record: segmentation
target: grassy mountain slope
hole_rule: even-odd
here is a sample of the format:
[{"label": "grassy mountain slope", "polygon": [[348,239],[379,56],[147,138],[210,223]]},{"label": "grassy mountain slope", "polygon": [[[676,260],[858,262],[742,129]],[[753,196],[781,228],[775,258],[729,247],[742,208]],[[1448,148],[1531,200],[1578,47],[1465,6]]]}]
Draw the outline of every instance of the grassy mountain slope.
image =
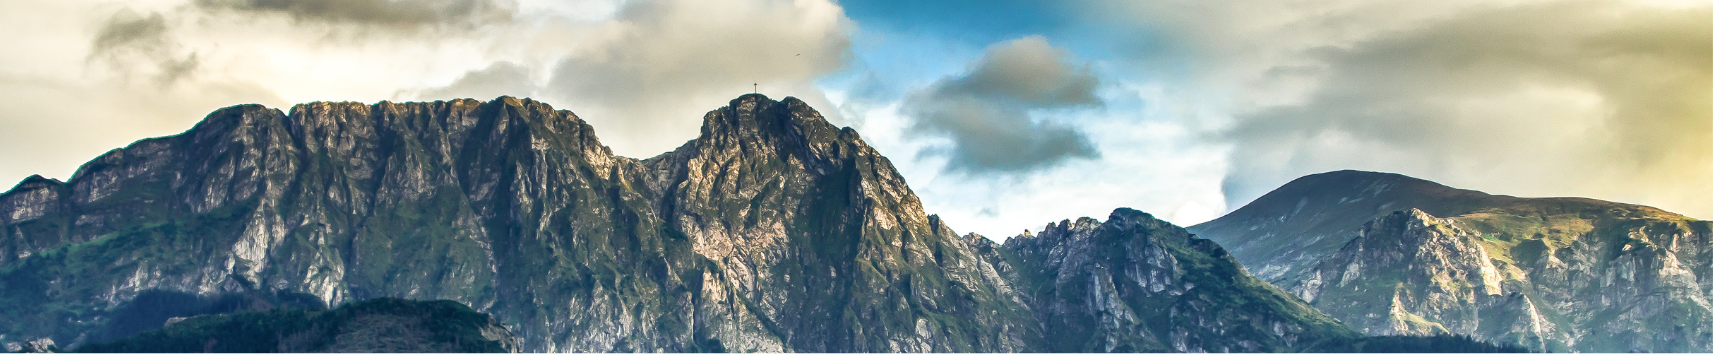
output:
[{"label": "grassy mountain slope", "polygon": [[1706,300],[1713,292],[1713,254],[1708,254],[1710,223],[1649,207],[1580,198],[1516,198],[1456,189],[1395,174],[1341,171],[1305,176],[1220,219],[1192,227],[1193,232],[1246,252],[1234,254],[1252,269],[1262,269],[1273,283],[1294,292],[1325,312],[1369,334],[1458,334],[1549,351],[1713,351],[1713,308]]}]

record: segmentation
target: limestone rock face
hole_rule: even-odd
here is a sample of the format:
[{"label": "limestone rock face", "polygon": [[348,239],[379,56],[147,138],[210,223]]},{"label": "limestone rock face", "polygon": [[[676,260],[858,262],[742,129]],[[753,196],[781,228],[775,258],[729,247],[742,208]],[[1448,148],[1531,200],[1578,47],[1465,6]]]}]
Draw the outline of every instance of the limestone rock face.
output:
[{"label": "limestone rock face", "polygon": [[[976,236],[961,236],[928,213],[896,170],[851,129],[834,127],[801,100],[745,95],[704,116],[701,135],[669,153],[643,160],[614,156],[576,114],[523,98],[416,103],[309,103],[284,112],[253,105],[222,108],[182,135],[143,140],[90,161],[66,182],[33,177],[0,196],[0,314],[0,338],[53,338],[70,346],[101,341],[110,314],[147,290],[206,295],[260,290],[306,294],[331,305],[381,297],[457,301],[503,322],[525,351],[813,351],[817,352],[1115,350],[1273,350],[1355,333],[1322,323],[1306,306],[1249,277],[1214,244],[1135,211],[1117,213],[1105,224],[1088,221],[1001,246]],[[1252,302],[1238,308],[1222,299],[1235,297]],[[1217,343],[1218,334],[1241,340]]]},{"label": "limestone rock face", "polygon": [[33,175],[20,183],[0,199],[0,223],[9,227],[0,234],[6,238],[0,244],[0,266],[26,257],[48,248],[70,243],[74,240],[67,240],[65,233],[56,231],[64,227],[62,198],[67,191],[65,184],[60,181]]},{"label": "limestone rock face", "polygon": [[55,343],[50,338],[41,338],[36,340],[25,342],[21,347],[20,352],[31,353],[48,353],[53,352],[56,347]]},{"label": "limestone rock face", "polygon": [[[1447,220],[1436,218],[1418,209],[1409,209],[1372,221],[1363,228],[1359,235],[1331,258],[1323,262],[1308,279],[1290,290],[1331,313],[1350,315],[1347,324],[1377,335],[1427,335],[1447,333],[1477,333],[1482,323],[1482,315],[1516,309],[1507,308],[1499,274],[1485,248],[1471,239],[1471,235]],[[1544,334],[1536,330],[1523,333],[1537,337]],[[1392,285],[1375,278],[1393,277]],[[1378,313],[1384,316],[1357,316]]]},{"label": "limestone rock face", "polygon": [[[1713,350],[1713,308],[1706,299],[1713,294],[1713,258],[1708,252],[1713,224],[1648,207],[1577,198],[1517,198],[1456,189],[1397,175],[1342,171],[1304,177],[1239,210],[1230,216],[1190,228],[1215,239],[1252,250],[1237,257],[1250,267],[1280,271],[1272,280],[1326,313],[1367,334],[1461,334],[1495,342],[1516,344],[1533,350],[1614,352],[1643,351],[1697,352]],[[1389,213],[1353,226],[1348,218],[1321,217],[1335,215],[1364,215],[1378,211]],[[1327,239],[1343,242],[1335,251],[1318,250],[1316,245]],[[1304,267],[1300,259],[1286,254],[1323,254]],[[1308,238],[1291,251],[1293,237]]]},{"label": "limestone rock face", "polygon": [[1214,242],[1192,236],[1183,229],[1139,211],[1122,208],[1114,211],[1104,223],[1087,217],[1047,225],[1041,233],[1010,238],[994,254],[994,261],[1027,297],[1050,338],[1058,339],[1044,349],[1052,351],[1095,352],[1174,351],[1179,352],[1265,352],[1301,348],[1319,341],[1352,336],[1346,327],[1281,291],[1253,277]]}]

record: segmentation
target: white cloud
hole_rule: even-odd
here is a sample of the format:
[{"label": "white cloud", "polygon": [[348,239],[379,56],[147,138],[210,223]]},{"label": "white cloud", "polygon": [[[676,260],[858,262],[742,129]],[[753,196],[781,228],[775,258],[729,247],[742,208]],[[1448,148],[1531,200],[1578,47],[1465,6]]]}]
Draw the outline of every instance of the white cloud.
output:
[{"label": "white cloud", "polygon": [[1713,181],[1713,79],[1713,3],[1657,3],[1609,1],[1498,1],[1388,2],[1328,0],[1255,3],[1176,1],[1133,3],[1101,8],[1094,15],[1146,24],[1136,30],[1166,33],[1174,53],[1188,53],[1194,65],[1185,98],[1217,105],[1228,132],[1212,139],[1235,145],[1225,187],[1233,208],[1291,179],[1306,174],[1346,168],[1397,172],[1488,192],[1532,196],[1580,196],[1651,205],[1694,216],[1713,216]]},{"label": "white cloud", "polygon": [[618,153],[645,158],[663,152],[696,135],[702,114],[749,90],[751,82],[759,82],[763,92],[780,98],[792,94],[819,106],[829,106],[811,80],[839,67],[846,56],[848,23],[838,5],[822,0],[684,1],[675,0],[585,1],[430,0],[424,1],[226,0],[113,1],[0,1],[0,32],[25,35],[0,36],[8,54],[0,56],[0,175],[0,180],[18,181],[31,174],[67,179],[76,167],[103,152],[143,138],[179,133],[219,107],[256,102],[283,109],[293,104],[320,100],[369,102],[497,95],[535,96],[589,119]]},{"label": "white cloud", "polygon": [[864,118],[859,129],[871,146],[890,158],[923,201],[927,212],[940,214],[957,232],[974,232],[1000,241],[1026,230],[1038,230],[1048,222],[1085,216],[1103,218],[1116,208],[1131,207],[1181,225],[1191,225],[1217,217],[1225,208],[1218,177],[1224,175],[1229,147],[1198,144],[1205,131],[1184,117],[1194,117],[1193,108],[1170,103],[1166,87],[1118,84],[1101,91],[1101,101],[1109,103],[1103,109],[1078,112],[1074,117],[1053,117],[1049,119],[1074,120],[1103,155],[1100,160],[1072,160],[1054,168],[1023,174],[971,174],[946,170],[948,156],[921,152],[947,149],[954,142],[950,139],[928,139],[912,136],[913,119],[903,114],[902,101],[885,104],[855,104],[840,91],[832,95],[837,103]]},{"label": "white cloud", "polygon": [[[692,0],[628,1],[611,19],[591,29],[582,48],[552,65],[552,78],[542,90],[550,102],[561,102],[597,127],[604,141],[622,156],[647,157],[673,149],[696,136],[703,114],[742,94],[756,90],[773,97],[795,96],[817,107],[831,107],[813,80],[840,68],[849,54],[849,21],[836,4],[821,0],[698,1]],[[825,110],[821,112],[837,120],[836,110]]]},{"label": "white cloud", "polygon": [[[182,131],[214,109],[236,103],[259,102],[278,104],[284,102],[268,88],[207,71],[206,59],[178,38],[185,24],[160,14],[161,4],[143,2],[132,8],[103,3],[39,2],[0,2],[0,33],[28,34],[0,36],[0,45],[8,48],[8,55],[0,55],[0,128],[0,180],[18,181],[33,173],[64,179],[83,163],[104,152],[142,138],[172,134]],[[174,72],[177,67],[197,72]]]},{"label": "white cloud", "polygon": [[[855,25],[831,0],[426,1],[407,4],[389,1],[171,0],[121,1],[0,1],[0,33],[27,34],[0,37],[0,133],[0,180],[19,180],[34,172],[63,179],[89,158],[137,139],[178,133],[218,107],[252,102],[278,107],[315,100],[366,101],[531,95],[591,120],[605,143],[626,156],[651,157],[696,136],[701,115],[759,84],[762,94],[801,97],[840,123],[854,125],[905,173],[932,213],[942,213],[956,228],[1002,238],[1059,218],[1103,216],[1114,207],[1135,207],[1187,226],[1302,174],[1346,168],[1394,171],[1490,192],[1537,196],[1577,195],[1653,205],[1699,217],[1713,217],[1713,171],[1712,58],[1709,4],[1697,1],[1500,1],[1378,2],[1355,0],[1298,0],[1234,3],[1178,0],[1089,4],[1083,26],[1108,28],[1107,37],[1052,38],[1059,55],[1060,67],[1088,69],[1086,81],[1100,104],[1028,110],[1028,123],[1075,127],[1100,160],[1072,159],[1025,174],[945,174],[950,159],[924,151],[951,151],[957,140],[905,136],[916,126],[904,104],[825,94],[815,81],[847,67]],[[882,70],[910,73],[852,81],[898,93],[926,90],[989,43],[962,44],[894,35]],[[1137,48],[1120,48],[1127,38],[1158,39]],[[1108,48],[1104,58],[1066,49]],[[388,11],[353,14],[349,6],[380,7]]]}]

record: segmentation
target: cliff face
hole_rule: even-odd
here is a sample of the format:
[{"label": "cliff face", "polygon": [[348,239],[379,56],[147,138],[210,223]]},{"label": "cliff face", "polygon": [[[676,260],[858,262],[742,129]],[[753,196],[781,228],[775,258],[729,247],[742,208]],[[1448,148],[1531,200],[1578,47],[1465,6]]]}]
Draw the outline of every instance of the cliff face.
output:
[{"label": "cliff face", "polygon": [[[867,146],[853,130],[835,128],[802,101],[747,94],[704,116],[702,135],[671,152],[644,161],[612,155],[578,116],[538,102],[509,98],[397,104],[314,103],[295,106],[289,114],[253,105],[221,109],[184,134],[140,141],[89,162],[66,182],[31,177],[0,198],[0,318],[0,342],[49,337],[68,346],[98,340],[108,314],[148,290],[204,295],[256,289],[308,293],[330,304],[382,297],[453,300],[493,315],[519,336],[524,351],[1024,351],[1058,349],[1059,314],[1095,314],[1121,306],[1155,306],[1139,289],[1189,296],[1169,310],[1130,314],[1131,319],[1077,330],[1108,339],[1106,349],[1280,348],[1318,336],[1343,336],[1345,332],[1312,333],[1292,315],[1302,303],[1275,299],[1234,308],[1213,299],[1216,287],[1184,282],[1211,277],[1242,285],[1230,291],[1272,293],[1221,257],[1217,246],[1205,241],[1174,241],[1193,246],[1125,246],[1132,254],[1112,254],[1106,242],[1125,242],[1143,231],[1111,231],[1074,246],[1016,246],[1028,261],[1007,262],[989,245],[963,238],[921,209],[921,203],[886,159]],[[1069,285],[1120,275],[1152,274],[1146,284],[1108,279],[1109,291],[1039,292],[1036,277],[1048,258],[1085,259],[1051,264]],[[1216,346],[1206,333],[1225,333],[1259,323],[1285,326],[1246,337],[1254,343]],[[1164,264],[1160,251],[1191,252]],[[1143,223],[1152,229],[1176,229],[1156,220]]]},{"label": "cliff face", "polygon": [[679,239],[709,265],[701,270],[702,290],[693,298],[707,304],[685,323],[702,323],[715,332],[733,333],[722,341],[728,349],[824,351],[1014,351],[1039,340],[1038,329],[1019,303],[1005,301],[1001,283],[981,272],[983,265],[944,228],[925,214],[917,198],[888,161],[866,145],[853,129],[837,129],[800,101],[773,102],[752,94],[706,116],[701,137],[670,153],[642,162],[653,170],[659,215],[669,236]]},{"label": "cliff face", "polygon": [[[1498,306],[1504,298],[1502,278],[1489,253],[1466,232],[1443,220],[1416,209],[1410,209],[1371,221],[1359,232],[1359,236],[1317,267],[1306,280],[1290,289],[1307,301],[1319,304],[1328,311],[1351,316],[1347,324],[1380,335],[1426,335],[1446,333],[1475,333],[1483,323],[1481,314],[1512,310]],[[1531,322],[1521,329],[1525,334],[1539,336],[1539,328],[1530,327]],[[1359,316],[1367,314],[1383,314],[1383,316]]]},{"label": "cliff face", "polygon": [[[1174,351],[1179,352],[1256,352],[1285,351],[1312,346],[1322,341],[1354,338],[1356,333],[1293,297],[1253,277],[1214,242],[1192,236],[1181,228],[1134,209],[1115,210],[1104,223],[1088,218],[1047,225],[1041,234],[1012,237],[988,254],[1032,305],[1045,327],[1047,336],[1056,340],[1043,349],[1053,351],[1096,352]],[[969,241],[992,243],[984,238],[970,236]]]},{"label": "cliff face", "polygon": [[[1334,231],[1317,236],[1340,239],[1343,245],[1307,267],[1286,266],[1282,258],[1252,253],[1249,267],[1297,270],[1277,277],[1274,283],[1302,297],[1321,310],[1368,334],[1460,334],[1547,351],[1713,351],[1713,309],[1706,300],[1713,292],[1713,256],[1708,253],[1710,223],[1646,207],[1578,198],[1518,198],[1439,188],[1416,189],[1417,197],[1372,202],[1405,208],[1357,225],[1326,223],[1317,228]],[[1191,228],[1206,230],[1209,237],[1256,245],[1285,235],[1276,229],[1312,229],[1299,224],[1313,219],[1282,215],[1260,224],[1225,218]],[[1342,203],[1320,208],[1304,208],[1303,215],[1371,212],[1368,205]],[[1366,184],[1384,180],[1395,186],[1396,175],[1340,176]],[[1319,196],[1349,200],[1376,195],[1338,195],[1334,189]],[[1417,209],[1414,205],[1432,207],[1445,215]]]}]

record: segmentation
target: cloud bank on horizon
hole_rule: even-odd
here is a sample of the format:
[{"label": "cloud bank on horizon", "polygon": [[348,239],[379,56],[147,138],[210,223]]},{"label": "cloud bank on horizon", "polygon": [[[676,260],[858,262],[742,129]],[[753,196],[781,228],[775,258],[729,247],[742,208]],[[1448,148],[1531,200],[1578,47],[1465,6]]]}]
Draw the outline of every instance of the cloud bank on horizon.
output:
[{"label": "cloud bank on horizon", "polygon": [[1064,2],[1029,0],[974,1],[692,0],[231,0],[67,1],[27,0],[0,3],[0,44],[10,49],[0,56],[0,180],[19,180],[33,173],[66,179],[84,161],[138,139],[181,132],[213,109],[247,102],[279,107],[315,100],[424,100],[507,95],[532,97],[578,113],[621,155],[647,158],[695,137],[702,114],[755,87],[765,95],[801,97],[840,125],[854,126],[905,173],[931,213],[940,213],[957,229],[1002,238],[1056,219],[1103,215],[1117,206],[1136,207],[1185,226],[1210,219],[1298,176],[1343,168],[1397,172],[1460,187],[1521,196],[1581,196],[1654,206],[1700,218],[1713,218],[1713,122],[1713,0],[1579,0],[1439,1],[1290,0],[1264,3],[1181,0]]}]

